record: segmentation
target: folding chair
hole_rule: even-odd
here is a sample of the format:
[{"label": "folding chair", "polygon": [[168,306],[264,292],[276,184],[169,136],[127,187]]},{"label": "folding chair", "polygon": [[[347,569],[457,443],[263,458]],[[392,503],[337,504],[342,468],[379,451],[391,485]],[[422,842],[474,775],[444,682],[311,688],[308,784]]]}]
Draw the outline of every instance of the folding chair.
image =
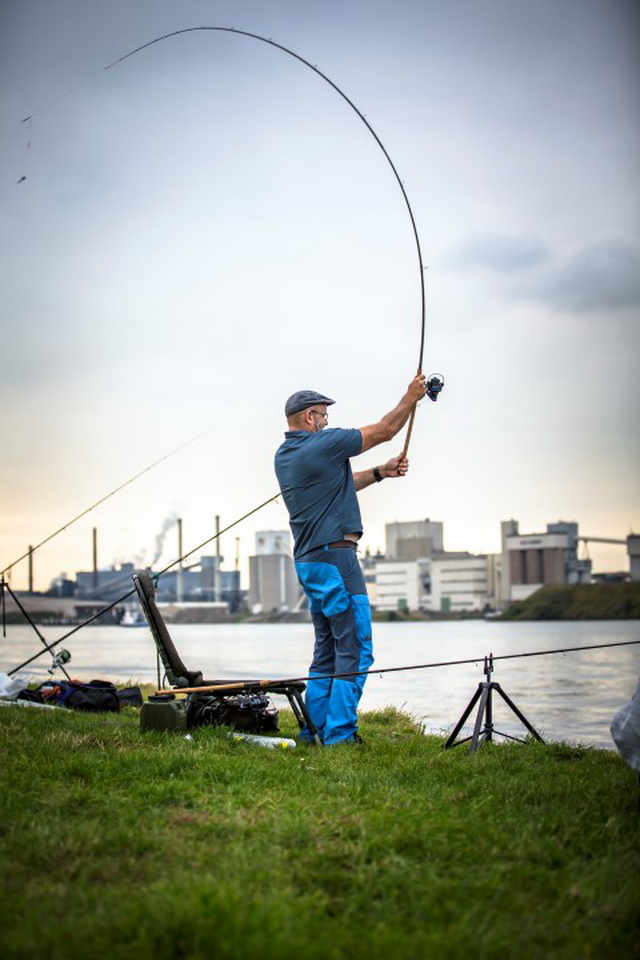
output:
[{"label": "folding chair", "polygon": [[[302,696],[306,688],[305,681],[289,680],[277,680],[269,681],[254,679],[244,680],[204,679],[202,672],[187,669],[178,652],[156,603],[155,590],[152,578],[147,572],[139,571],[132,575],[134,584],[144,614],[150,629],[168,681],[177,693],[186,688],[192,691],[187,694],[190,701],[195,702],[203,698],[229,698],[232,689],[234,697],[243,694],[272,693],[286,696],[300,728],[306,727],[316,742],[321,746],[322,742],[310,717]],[[218,692],[213,688],[200,693],[192,689],[200,687],[214,688],[219,685],[222,689]]]}]

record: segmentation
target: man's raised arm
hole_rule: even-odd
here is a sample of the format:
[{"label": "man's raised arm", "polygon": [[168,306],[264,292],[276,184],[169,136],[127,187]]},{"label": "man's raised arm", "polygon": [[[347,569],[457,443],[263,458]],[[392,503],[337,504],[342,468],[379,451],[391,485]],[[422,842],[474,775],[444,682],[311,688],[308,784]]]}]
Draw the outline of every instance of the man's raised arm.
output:
[{"label": "man's raised arm", "polygon": [[426,380],[424,374],[420,373],[410,382],[406,392],[394,409],[383,416],[379,422],[359,429],[362,435],[362,453],[381,443],[391,440],[402,428],[408,420],[413,408],[418,401],[423,398],[426,392]]}]

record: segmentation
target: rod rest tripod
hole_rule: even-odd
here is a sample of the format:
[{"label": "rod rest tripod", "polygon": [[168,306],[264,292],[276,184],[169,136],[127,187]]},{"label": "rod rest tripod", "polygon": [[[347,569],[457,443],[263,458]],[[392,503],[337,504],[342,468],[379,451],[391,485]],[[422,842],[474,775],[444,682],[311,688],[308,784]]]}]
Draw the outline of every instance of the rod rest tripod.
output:
[{"label": "rod rest tripod", "polygon": [[[492,653],[485,657],[483,669],[485,680],[479,683],[477,689],[443,747],[446,749],[470,742],[469,752],[474,753],[482,743],[492,741],[495,734],[519,742],[525,742],[522,738],[515,737],[495,729],[493,721],[493,710],[492,695],[494,691],[499,694],[512,711],[533,737],[540,742],[544,740],[497,682],[491,681],[490,677],[494,670]],[[480,701],[472,735],[463,739],[457,740],[458,735],[479,699]]]}]

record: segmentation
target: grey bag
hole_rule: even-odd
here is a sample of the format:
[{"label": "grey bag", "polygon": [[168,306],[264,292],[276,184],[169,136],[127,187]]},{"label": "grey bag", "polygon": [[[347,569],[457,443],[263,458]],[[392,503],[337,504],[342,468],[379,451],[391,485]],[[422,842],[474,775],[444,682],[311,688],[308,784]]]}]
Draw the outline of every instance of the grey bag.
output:
[{"label": "grey bag", "polygon": [[615,744],[623,759],[636,771],[640,773],[640,681],[632,698],[632,699],[618,710],[614,716],[610,727],[610,731]]}]

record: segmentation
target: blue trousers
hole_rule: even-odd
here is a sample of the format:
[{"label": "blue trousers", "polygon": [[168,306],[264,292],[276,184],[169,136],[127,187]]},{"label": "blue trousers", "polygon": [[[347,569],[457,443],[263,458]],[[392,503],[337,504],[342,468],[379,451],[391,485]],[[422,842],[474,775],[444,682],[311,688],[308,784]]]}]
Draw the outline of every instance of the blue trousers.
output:
[{"label": "blue trousers", "polygon": [[[325,746],[351,739],[357,730],[357,709],[366,678],[362,676],[328,679],[323,675],[349,673],[369,669],[373,662],[370,607],[363,576],[355,551],[349,548],[320,548],[296,563],[297,576],[307,596],[315,633],[314,655],[309,672],[310,679],[307,685],[306,702],[309,713]],[[301,739],[312,739],[305,728],[301,733]]]}]

